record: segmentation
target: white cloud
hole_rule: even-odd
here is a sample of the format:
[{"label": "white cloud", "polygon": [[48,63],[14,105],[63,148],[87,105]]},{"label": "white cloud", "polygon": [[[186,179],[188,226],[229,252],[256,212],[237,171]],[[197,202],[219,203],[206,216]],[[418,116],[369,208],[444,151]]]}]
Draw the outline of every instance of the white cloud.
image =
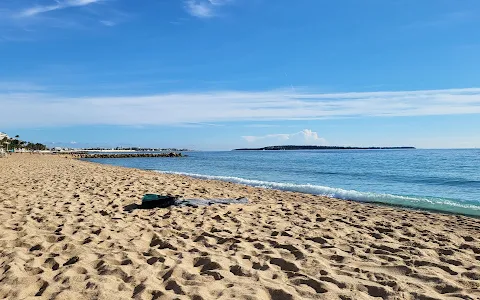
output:
[{"label": "white cloud", "polygon": [[100,2],[105,0],[66,0],[62,1],[58,0],[54,0],[55,3],[50,5],[40,5],[28,8],[24,10],[20,13],[20,16],[25,17],[29,17],[37,15],[43,13],[57,10],[64,9],[71,7],[77,7],[84,6]]},{"label": "white cloud", "polygon": [[213,16],[213,8],[209,3],[205,2],[198,2],[193,0],[191,1],[187,1],[185,5],[188,13],[196,17],[203,18],[209,18]]},{"label": "white cloud", "polygon": [[[66,97],[40,90],[30,90],[27,85],[25,90],[0,90],[0,105],[3,111],[10,112],[0,118],[0,126],[25,126],[90,125],[97,124],[120,125],[171,125],[191,123],[209,123],[250,121],[300,120],[351,117],[379,117],[445,115],[480,114],[480,88],[386,92],[340,93],[311,93],[307,91],[276,90],[259,92],[237,91],[217,91],[197,93],[173,93],[139,96],[107,97]],[[22,115],[22,123],[18,123],[18,115]]]},{"label": "white cloud", "polygon": [[323,138],[319,137],[317,132],[315,132],[309,129],[305,129],[299,132],[288,134],[271,134],[260,136],[243,136],[242,138],[251,143],[261,142],[263,144],[273,145],[273,144],[277,143],[297,145],[302,145],[306,144],[311,145],[326,145],[327,141]]},{"label": "white cloud", "polygon": [[224,5],[232,1],[233,0],[185,0],[185,8],[187,12],[193,16],[200,18],[210,18],[216,15],[215,11],[217,7]]}]

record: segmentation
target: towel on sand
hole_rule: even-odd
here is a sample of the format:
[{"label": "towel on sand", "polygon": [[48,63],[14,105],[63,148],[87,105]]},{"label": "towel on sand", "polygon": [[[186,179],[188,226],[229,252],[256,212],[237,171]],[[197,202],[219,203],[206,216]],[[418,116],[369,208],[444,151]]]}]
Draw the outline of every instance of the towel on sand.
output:
[{"label": "towel on sand", "polygon": [[204,199],[194,198],[188,199],[184,198],[180,198],[172,196],[166,196],[154,194],[145,194],[142,199],[142,206],[168,207],[173,205],[178,206],[205,206],[217,204],[248,204],[248,199],[244,197],[240,198],[230,198],[224,199],[220,198],[216,199]]}]

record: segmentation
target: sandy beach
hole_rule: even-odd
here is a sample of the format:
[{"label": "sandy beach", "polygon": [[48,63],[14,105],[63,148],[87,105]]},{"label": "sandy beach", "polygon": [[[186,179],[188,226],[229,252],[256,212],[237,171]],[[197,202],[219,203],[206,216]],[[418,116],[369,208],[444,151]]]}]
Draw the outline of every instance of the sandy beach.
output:
[{"label": "sandy beach", "polygon": [[[480,220],[469,217],[422,212],[358,203],[304,194],[255,188],[225,182],[199,180],[181,176],[89,163],[61,156],[18,154],[0,160],[0,299],[280,299],[480,299]],[[134,209],[146,192],[201,198],[228,198],[247,197],[251,203],[244,205]]]}]

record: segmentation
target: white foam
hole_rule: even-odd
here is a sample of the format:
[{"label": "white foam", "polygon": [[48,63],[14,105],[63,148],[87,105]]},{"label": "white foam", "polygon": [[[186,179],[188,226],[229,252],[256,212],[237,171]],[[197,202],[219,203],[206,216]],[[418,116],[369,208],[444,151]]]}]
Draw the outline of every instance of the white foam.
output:
[{"label": "white foam", "polygon": [[[421,197],[402,196],[397,195],[367,192],[361,192],[354,190],[348,190],[317,185],[305,184],[281,183],[247,179],[238,177],[226,176],[218,176],[179,172],[157,171],[161,173],[183,175],[200,179],[227,181],[229,182],[251,186],[286,191],[298,192],[325,196],[339,199],[363,202],[373,202],[400,205],[421,208],[445,210],[446,211],[456,211],[461,210],[465,213],[473,211],[473,213],[480,213],[480,206],[464,204],[445,199],[437,199]],[[446,208],[440,206],[450,206],[450,209]],[[457,209],[452,209],[454,207]]]}]

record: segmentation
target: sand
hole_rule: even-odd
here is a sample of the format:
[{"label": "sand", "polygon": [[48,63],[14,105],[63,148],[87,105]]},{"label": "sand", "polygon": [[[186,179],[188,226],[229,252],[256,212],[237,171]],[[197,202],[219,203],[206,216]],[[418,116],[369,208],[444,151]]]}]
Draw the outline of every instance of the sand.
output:
[{"label": "sand", "polygon": [[[0,298],[17,299],[329,299],[480,299],[480,220],[467,217],[405,210],[358,203],[304,194],[261,189],[217,181],[207,181],[146,171],[108,166],[48,155],[17,154],[0,161]],[[133,209],[132,204],[140,203],[143,194],[149,192],[182,195],[186,197],[248,197],[251,204],[226,206],[157,208],[151,210]]]}]

